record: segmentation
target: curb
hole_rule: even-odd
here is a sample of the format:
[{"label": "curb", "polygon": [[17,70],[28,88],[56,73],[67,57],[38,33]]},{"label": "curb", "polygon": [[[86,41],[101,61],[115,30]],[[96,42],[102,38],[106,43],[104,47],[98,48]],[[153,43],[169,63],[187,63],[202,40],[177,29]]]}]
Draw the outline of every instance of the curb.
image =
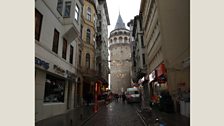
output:
[{"label": "curb", "polygon": [[147,125],[143,118],[138,111],[137,109],[136,112],[139,117],[144,125],[145,126],[149,126],[151,125]]},{"label": "curb", "polygon": [[92,114],[86,119],[82,122],[80,126],[83,126],[87,121],[88,123],[88,119],[89,121],[93,116],[94,118],[94,114],[95,116],[97,112],[100,112],[98,111]]},{"label": "curb", "polygon": [[141,113],[140,114],[141,111],[138,107],[136,111],[136,112],[139,117],[144,125],[145,126],[151,126],[149,122],[147,124],[147,120],[146,122],[145,119]]}]

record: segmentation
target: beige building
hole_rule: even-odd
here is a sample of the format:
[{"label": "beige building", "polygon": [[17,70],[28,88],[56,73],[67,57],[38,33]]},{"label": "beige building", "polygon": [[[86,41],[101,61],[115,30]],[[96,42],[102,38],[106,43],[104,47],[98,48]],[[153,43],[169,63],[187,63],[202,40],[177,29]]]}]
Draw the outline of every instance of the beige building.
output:
[{"label": "beige building", "polygon": [[[80,79],[83,86],[82,90],[84,101],[85,102],[95,102],[95,96],[100,95],[101,95],[108,85],[108,72],[109,74],[108,61],[107,59],[108,57],[107,36],[108,30],[106,25],[110,24],[109,17],[106,0],[84,0],[83,3],[83,12],[82,17],[81,34],[82,42],[80,46],[81,47],[79,51],[79,59],[78,70],[81,74],[82,75],[81,79]],[[87,101],[89,96],[91,97],[91,101]]]},{"label": "beige building", "polygon": [[131,86],[131,78],[130,74],[131,68],[131,59],[130,40],[130,31],[127,29],[126,28],[120,15],[121,14],[119,14],[115,28],[110,34],[109,40],[110,60],[111,60],[110,67],[110,89],[115,93],[120,93],[126,91],[127,88]]},{"label": "beige building", "polygon": [[[78,79],[77,68],[77,54],[78,46],[81,42],[81,39],[79,39],[80,23],[82,3],[78,0],[68,1],[70,0],[36,0],[35,3],[35,125],[40,126],[38,125],[44,126],[48,124],[50,120],[53,120],[58,117],[65,117],[68,111],[72,110],[81,104],[78,100],[78,95],[80,88],[77,84]],[[63,120],[57,120],[51,125],[58,124],[64,124]]]},{"label": "beige building", "polygon": [[[158,91],[161,90],[168,90],[174,100],[176,111],[178,111],[178,103],[176,102],[178,94],[178,89],[185,90],[190,90],[190,1],[186,0],[185,1],[173,0],[168,0],[164,1],[160,0],[141,0],[140,10],[140,14],[142,17],[142,26],[144,33],[145,54],[146,58],[147,71],[147,75],[152,77],[156,71],[157,81],[150,84],[152,90],[150,90],[151,95],[159,95]],[[151,78],[149,82],[154,81],[155,78]],[[157,90],[155,86],[160,87],[159,90]]]},{"label": "beige building", "polygon": [[93,95],[95,87],[96,76],[93,76],[95,72],[96,74],[95,63],[95,38],[96,30],[95,26],[96,22],[96,5],[93,0],[84,0],[83,3],[82,23],[81,30],[82,34],[81,32],[82,41],[81,48],[79,51],[80,56],[79,57],[79,62],[78,67],[79,65],[79,70],[81,73],[82,77],[81,82],[83,86],[83,90],[82,90],[84,101],[87,102],[87,98],[89,94]]}]

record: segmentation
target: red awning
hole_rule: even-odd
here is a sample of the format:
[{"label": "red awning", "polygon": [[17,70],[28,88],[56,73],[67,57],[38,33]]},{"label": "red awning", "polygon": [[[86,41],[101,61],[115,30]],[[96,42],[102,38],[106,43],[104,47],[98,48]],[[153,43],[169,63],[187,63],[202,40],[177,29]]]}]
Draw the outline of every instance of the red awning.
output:
[{"label": "red awning", "polygon": [[166,71],[165,64],[161,64],[157,67],[156,71],[157,69],[157,77],[158,77],[166,73]]}]

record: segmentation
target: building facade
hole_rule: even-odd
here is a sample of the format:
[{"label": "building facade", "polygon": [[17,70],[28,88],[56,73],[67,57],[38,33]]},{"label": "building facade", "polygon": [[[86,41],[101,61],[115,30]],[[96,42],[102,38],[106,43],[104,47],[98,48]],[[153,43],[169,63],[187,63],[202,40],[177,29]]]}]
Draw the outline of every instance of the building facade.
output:
[{"label": "building facade", "polygon": [[[167,90],[171,96],[174,103],[175,109],[177,113],[179,110],[179,102],[178,98],[181,91],[190,91],[190,5],[190,1],[167,0],[169,1],[153,0],[141,0],[140,11],[140,15],[142,15],[142,26],[144,34],[143,40],[144,38],[145,51],[147,70],[148,79],[148,83],[150,87],[150,96],[159,96],[162,90]],[[187,115],[189,116],[189,111]]]},{"label": "building facade", "polygon": [[101,82],[100,89],[102,89],[102,91],[105,91],[108,86],[108,78],[109,70],[108,59],[109,55],[108,48],[108,25],[110,25],[109,13],[108,12],[107,4],[106,0],[100,0],[98,1],[97,12],[97,25],[96,42],[96,49],[95,54],[96,66],[96,70],[101,78]]},{"label": "building facade", "polygon": [[[81,73],[82,77],[81,82],[83,86],[82,90],[83,96],[84,104],[88,102],[96,102],[97,95],[98,96],[99,96],[105,91],[108,86],[108,76],[109,72],[108,63],[108,57],[107,36],[108,31],[107,27],[109,23],[110,25],[109,17],[106,0],[84,0],[83,3],[82,24],[81,25],[81,34],[82,42],[80,46],[79,55],[78,71]],[[100,21],[102,26],[100,26],[99,24]]]},{"label": "building facade", "polygon": [[79,50],[80,54],[80,60],[79,67],[82,75],[82,79],[83,91],[82,89],[83,94],[84,102],[88,102],[88,97],[91,97],[91,101],[89,102],[93,102],[93,98],[95,86],[96,77],[92,75],[97,72],[96,71],[95,66],[95,40],[96,30],[95,26],[96,22],[96,5],[94,1],[92,0],[84,0],[83,3],[82,23],[81,34],[82,40],[81,49]]},{"label": "building facade", "polygon": [[134,85],[135,85],[138,80],[136,74],[137,74],[136,71],[136,61],[134,57],[135,57],[135,53],[136,49],[135,40],[133,36],[132,37],[133,32],[134,20],[132,19],[127,23],[129,24],[127,24],[130,30],[130,43],[131,57],[131,62],[132,62],[130,74],[131,76],[131,84]]},{"label": "building facade", "polygon": [[131,78],[130,74],[131,68],[131,58],[130,39],[130,31],[127,29],[126,28],[124,23],[120,15],[121,14],[119,14],[116,25],[114,30],[110,32],[109,42],[110,58],[110,82],[110,89],[115,93],[119,93],[119,94],[125,91],[126,91],[127,88],[131,86]]},{"label": "building facade", "polygon": [[[62,118],[66,116],[67,112],[77,107],[79,103],[77,91],[80,90],[77,84],[78,80],[77,65],[77,53],[78,47],[81,42],[79,38],[80,26],[81,22],[80,17],[82,5],[82,2],[78,0],[71,1],[67,0],[66,1],[60,0],[36,0],[35,3],[35,125],[39,125],[43,126],[45,125],[49,125],[49,123],[60,115]],[[63,123],[63,120],[58,120],[51,124],[53,125],[59,123],[67,125]]]},{"label": "building facade", "polygon": [[129,22],[129,26],[131,30],[131,35],[133,39],[133,41],[131,45],[132,51],[132,59],[133,65],[132,63],[133,79],[132,79],[136,84],[139,79],[146,75],[146,71],[147,71],[146,67],[145,52],[145,47],[143,38],[143,34],[141,18],[143,18],[142,17],[138,15],[134,17],[134,19]]}]

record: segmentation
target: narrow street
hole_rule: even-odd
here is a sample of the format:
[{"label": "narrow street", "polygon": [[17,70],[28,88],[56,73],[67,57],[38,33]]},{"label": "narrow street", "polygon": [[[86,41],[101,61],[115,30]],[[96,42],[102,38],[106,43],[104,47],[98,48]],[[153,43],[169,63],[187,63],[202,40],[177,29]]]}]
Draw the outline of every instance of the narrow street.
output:
[{"label": "narrow street", "polygon": [[106,106],[106,107],[101,110],[93,117],[84,124],[84,126],[143,126],[143,124],[138,116],[136,112],[137,107],[137,104],[130,104],[124,103],[121,101],[117,101],[119,102],[114,101]]},{"label": "narrow street", "polygon": [[[170,126],[190,126],[190,64],[190,1],[185,1],[171,0],[166,1],[160,0],[131,0],[91,0],[35,0],[35,75],[35,107],[35,126],[42,126],[144,126],[153,126],[154,124]],[[128,102],[116,101],[119,97]]]}]

